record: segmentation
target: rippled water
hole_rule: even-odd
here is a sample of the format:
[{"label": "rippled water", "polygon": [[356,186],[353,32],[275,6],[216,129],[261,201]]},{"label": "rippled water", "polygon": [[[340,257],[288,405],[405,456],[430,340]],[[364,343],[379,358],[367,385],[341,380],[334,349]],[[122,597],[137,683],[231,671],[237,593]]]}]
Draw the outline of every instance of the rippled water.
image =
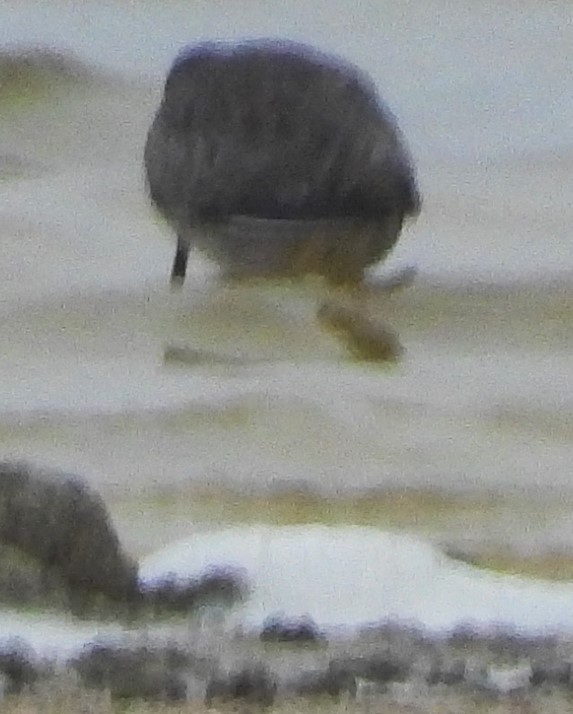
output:
[{"label": "rippled water", "polygon": [[[356,491],[409,489],[469,498],[464,508],[435,508],[429,517],[422,498],[398,525],[428,535],[438,542],[481,543],[569,553],[573,539],[571,520],[573,416],[573,241],[573,101],[569,86],[573,31],[567,3],[460,3],[432,2],[294,3],[270,10],[267,4],[181,3],[23,2],[0,6],[0,47],[33,43],[76,52],[80,58],[118,76],[56,86],[49,97],[0,115],[0,376],[0,442],[2,454],[80,473],[104,494],[127,546],[141,556],[213,524],[206,501],[232,502],[234,492],[263,498],[259,520],[268,520],[275,492],[316,492],[343,500]],[[315,329],[313,295],[283,287],[217,291],[209,265],[197,258],[183,296],[175,298],[166,290],[174,243],[149,210],[142,188],[141,147],[167,65],[182,43],[202,37],[284,35],[337,50],[369,70],[399,117],[418,163],[425,204],[421,219],[407,230],[388,266],[417,264],[421,275],[415,288],[373,300],[370,309],[398,331],[407,353],[398,367],[368,367],[350,363],[334,337]],[[194,365],[164,358],[166,347],[181,345],[217,354],[218,359]],[[500,509],[471,506],[477,498],[514,499]],[[329,521],[329,509],[320,500],[307,519]]]}]

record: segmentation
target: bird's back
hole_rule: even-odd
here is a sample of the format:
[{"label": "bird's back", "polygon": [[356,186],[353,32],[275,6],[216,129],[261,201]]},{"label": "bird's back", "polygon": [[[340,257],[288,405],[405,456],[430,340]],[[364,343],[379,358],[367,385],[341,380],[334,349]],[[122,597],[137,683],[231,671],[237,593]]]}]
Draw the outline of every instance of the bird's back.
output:
[{"label": "bird's back", "polygon": [[182,53],[168,74],[163,100],[147,142],[146,163],[152,198],[167,217],[203,222],[218,221],[234,214],[279,219],[310,219],[361,217],[371,220],[397,211],[405,215],[416,211],[419,200],[408,155],[392,116],[382,105],[370,80],[353,67],[300,45],[248,44],[236,46],[205,44]]}]

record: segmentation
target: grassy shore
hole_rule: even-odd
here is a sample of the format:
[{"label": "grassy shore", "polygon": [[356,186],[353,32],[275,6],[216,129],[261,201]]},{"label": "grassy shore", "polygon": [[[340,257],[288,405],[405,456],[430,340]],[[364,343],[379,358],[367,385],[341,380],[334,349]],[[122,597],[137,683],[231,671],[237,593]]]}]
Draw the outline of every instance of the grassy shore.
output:
[{"label": "grassy shore", "polygon": [[[403,701],[395,701],[391,695],[381,695],[361,701],[336,701],[325,699],[283,701],[266,710],[267,714],[568,714],[573,712],[573,698],[560,692],[545,692],[532,696],[509,696],[496,699],[479,695],[464,695],[443,690],[425,697],[403,696]],[[72,686],[53,684],[46,691],[6,698],[2,703],[2,713],[7,714],[208,714],[227,714],[231,712],[250,713],[258,708],[236,702],[208,709],[203,703],[192,702],[172,705],[160,703],[128,702],[112,702],[106,694],[78,690]]]}]

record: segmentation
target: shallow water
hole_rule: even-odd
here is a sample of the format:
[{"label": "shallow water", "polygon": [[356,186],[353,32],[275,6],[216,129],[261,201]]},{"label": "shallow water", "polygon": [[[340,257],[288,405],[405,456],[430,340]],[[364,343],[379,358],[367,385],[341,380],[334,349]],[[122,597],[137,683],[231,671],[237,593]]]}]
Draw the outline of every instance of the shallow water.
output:
[{"label": "shallow water", "polygon": [[[573,101],[568,87],[573,33],[566,3],[450,4],[437,0],[430,3],[291,4],[285,9],[212,3],[121,3],[43,3],[26,0],[0,7],[0,46],[35,43],[74,51],[91,65],[123,76],[55,82],[46,93],[0,113],[0,376],[0,445],[3,457],[21,458],[81,474],[105,495],[121,535],[131,552],[144,556],[213,524],[215,500],[224,523],[235,494],[260,501],[260,520],[268,521],[275,492],[318,493],[340,501],[356,492],[404,489],[461,497],[458,504],[429,515],[423,498],[391,524],[441,543],[569,554],[572,546],[573,338],[573,207]],[[148,208],[142,186],[141,148],[167,64],[185,40],[226,35],[286,35],[341,52],[370,71],[400,119],[418,163],[425,204],[421,219],[408,229],[386,269],[415,263],[421,275],[410,290],[372,299],[371,313],[396,329],[407,352],[398,366],[363,366],[350,362],[334,337],[315,328],[313,292],[284,287],[217,290],[212,269],[197,257],[183,295],[176,298],[166,290],[174,242]],[[214,353],[217,359],[193,365],[165,357],[165,348],[181,346]],[[325,500],[306,513],[309,521],[330,521]],[[488,510],[479,505],[484,497],[506,503]]]},{"label": "shallow water", "polygon": [[17,645],[24,642],[40,656],[62,663],[77,654],[86,644],[101,640],[110,643],[117,642],[126,638],[128,634],[119,627],[95,622],[91,623],[81,623],[74,619],[57,614],[29,613],[21,613],[9,610],[1,612],[0,648],[12,644]]}]

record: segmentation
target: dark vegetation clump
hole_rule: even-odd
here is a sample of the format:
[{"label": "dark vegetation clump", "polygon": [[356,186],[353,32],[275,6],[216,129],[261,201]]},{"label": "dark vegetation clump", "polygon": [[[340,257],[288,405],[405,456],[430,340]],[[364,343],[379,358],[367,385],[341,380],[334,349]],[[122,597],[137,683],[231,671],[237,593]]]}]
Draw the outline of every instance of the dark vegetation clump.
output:
[{"label": "dark vegetation clump", "polygon": [[187,698],[187,687],[184,674],[189,665],[189,658],[185,653],[170,649],[139,647],[135,649],[100,645],[89,645],[80,655],[68,663],[78,673],[84,685],[90,688],[109,691],[113,699],[139,699],[170,702],[182,701]]},{"label": "dark vegetation clump", "polygon": [[167,579],[149,586],[141,586],[137,565],[123,550],[104,503],[98,494],[91,490],[77,477],[50,471],[35,469],[25,464],[0,462],[0,599],[7,604],[25,604],[65,608],[82,616],[105,615],[133,618],[185,613],[207,603],[231,604],[244,596],[248,585],[238,573],[215,570],[193,580]]},{"label": "dark vegetation clump", "polygon": [[0,602],[12,607],[49,607],[57,609],[69,609],[71,605],[64,580],[56,571],[47,569],[35,558],[15,547],[0,543]]},{"label": "dark vegetation clump", "polygon": [[205,704],[210,707],[222,702],[227,702],[235,700],[242,700],[251,704],[256,704],[263,707],[271,706],[275,699],[277,685],[270,671],[264,665],[259,664],[255,665],[247,665],[237,671],[232,671],[225,675],[216,675],[208,683],[205,696]]},{"label": "dark vegetation clump", "polygon": [[403,682],[408,678],[410,671],[410,663],[393,652],[388,652],[369,656],[342,659],[332,663],[335,671],[352,673],[356,677],[379,683],[385,683],[393,681]]},{"label": "dark vegetation clump", "polygon": [[24,464],[0,463],[0,542],[17,548],[37,560],[45,572],[55,572],[63,581],[71,600],[78,602],[83,598],[102,595],[116,602],[127,602],[136,598],[138,590],[137,566],[123,551],[102,499],[76,477],[49,471],[33,469]]},{"label": "dark vegetation clump", "polygon": [[325,670],[303,673],[294,684],[293,688],[294,692],[297,696],[309,697],[317,697],[326,696],[337,699],[345,695],[352,698],[356,696],[357,690],[357,681],[355,673],[351,669],[336,661],[331,661]]},{"label": "dark vegetation clump", "polygon": [[295,618],[269,617],[264,623],[260,635],[261,642],[274,642],[304,644],[324,642],[325,638],[323,634],[313,620],[307,617],[303,618]]},{"label": "dark vegetation clump", "polygon": [[233,570],[213,569],[196,579],[182,581],[174,576],[168,576],[149,585],[143,586],[141,590],[141,604],[144,609],[158,615],[165,612],[174,613],[184,613],[206,604],[219,604],[225,606],[231,605],[243,599],[247,593],[248,587],[242,575]]},{"label": "dark vegetation clump", "polygon": [[0,674],[4,681],[3,686],[3,691],[4,695],[20,694],[25,688],[32,686],[38,679],[40,675],[40,667],[37,661],[34,653],[25,643],[17,639],[12,639],[0,644]]}]

